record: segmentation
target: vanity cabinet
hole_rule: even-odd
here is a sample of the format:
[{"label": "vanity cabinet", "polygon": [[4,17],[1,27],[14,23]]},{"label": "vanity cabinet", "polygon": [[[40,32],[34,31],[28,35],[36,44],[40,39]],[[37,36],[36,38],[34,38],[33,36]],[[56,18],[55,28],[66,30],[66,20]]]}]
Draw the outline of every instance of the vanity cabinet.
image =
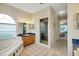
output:
[{"label": "vanity cabinet", "polygon": [[35,42],[35,35],[27,35],[29,36],[25,35],[22,37],[23,43],[23,45],[26,46],[31,44]]}]

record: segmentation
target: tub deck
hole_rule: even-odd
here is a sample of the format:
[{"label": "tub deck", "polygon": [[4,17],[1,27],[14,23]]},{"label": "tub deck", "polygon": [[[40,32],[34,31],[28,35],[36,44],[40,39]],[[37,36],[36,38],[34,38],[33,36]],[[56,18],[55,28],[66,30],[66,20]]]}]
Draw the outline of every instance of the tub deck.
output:
[{"label": "tub deck", "polygon": [[[0,40],[0,55],[6,52],[7,51],[8,51],[19,44],[23,43],[22,42],[20,37],[16,37],[16,38],[4,40]],[[10,51],[9,53],[11,53]]]}]

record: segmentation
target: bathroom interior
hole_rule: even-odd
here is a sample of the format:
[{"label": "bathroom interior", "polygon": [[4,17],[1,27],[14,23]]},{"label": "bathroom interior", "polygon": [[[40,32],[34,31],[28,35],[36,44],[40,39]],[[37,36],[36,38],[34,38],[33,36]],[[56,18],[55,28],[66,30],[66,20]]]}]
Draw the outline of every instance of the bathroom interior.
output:
[{"label": "bathroom interior", "polygon": [[[68,46],[64,47],[64,43],[61,44],[59,48],[63,45],[64,50],[67,49],[68,51],[68,55],[75,55],[79,56],[79,29],[79,5],[77,4],[72,4],[74,3],[70,4],[70,3],[63,5],[65,4],[60,3],[55,4],[51,3],[53,4],[47,4],[50,5],[52,6],[50,7],[44,8],[36,13],[35,14],[31,14],[31,15],[26,12],[25,12],[19,9],[23,9],[22,7],[24,6],[26,8],[26,6],[25,5],[28,5],[26,4],[10,4],[6,3],[8,4],[0,4],[0,55],[9,55],[14,56],[19,54],[18,52],[23,49],[20,48],[22,48],[29,45],[33,43],[39,43],[39,39],[41,44],[49,45],[53,46],[53,44],[56,40],[55,39],[62,39],[66,42],[67,41],[66,45]],[[56,27],[58,26],[57,21],[58,23],[57,18],[57,16],[55,15],[63,16],[63,15],[67,16],[67,20],[63,19],[59,21],[59,35],[57,35],[58,33],[57,34],[58,29]],[[35,24],[33,23],[34,24],[30,23],[27,23],[30,19],[32,22],[32,18],[35,22]],[[54,7],[55,11],[61,13],[59,14],[54,13],[52,7]],[[37,6],[37,4],[33,4],[35,5],[33,6]],[[41,6],[43,5],[47,5],[46,4],[42,4]],[[30,9],[31,10],[30,12],[34,10]],[[23,43],[21,40],[22,37]],[[13,50],[13,53],[10,51]],[[48,17],[48,19],[46,18],[44,17]],[[32,3],[30,6],[33,5]],[[40,4],[40,3],[38,4],[39,6]],[[34,31],[35,29],[36,31],[36,32]],[[20,38],[17,37],[20,36]],[[8,49],[5,48],[9,47],[8,48]],[[29,9],[25,10],[26,11]],[[18,44],[16,43],[19,42]],[[8,54],[11,53],[13,54]],[[38,7],[37,9],[39,9]],[[55,17],[55,21],[54,19]],[[61,41],[63,40],[59,40]],[[21,7],[18,7],[19,6]],[[12,12],[13,11],[15,12]],[[77,17],[74,17],[75,16]],[[6,21],[3,21],[4,20]],[[42,28],[43,27],[45,28]],[[10,48],[12,49],[9,49]]]},{"label": "bathroom interior", "polygon": [[[13,48],[10,49],[12,49],[15,48],[15,45],[17,45],[16,49],[13,50],[13,53],[12,52],[10,52],[11,54],[6,54],[6,55],[12,55],[12,56],[19,55],[20,53],[17,52],[20,51],[24,48],[28,47],[29,46],[32,45],[32,43],[39,44],[39,45],[42,44],[41,46],[44,46],[44,47],[51,48],[54,46],[54,43],[57,41],[58,38],[58,14],[57,13],[55,13],[55,10],[52,7],[54,6],[55,7],[54,4],[43,4],[42,6],[39,2],[38,4],[33,4],[34,6],[36,6],[40,8],[39,6],[44,7],[43,5],[51,5],[51,6],[48,6],[48,7],[41,9],[41,10],[39,9],[40,11],[37,12],[35,11],[35,13],[34,14],[31,14],[26,12],[18,8],[16,8],[16,6],[20,6],[21,5],[22,7],[24,4],[20,4],[20,5],[17,4],[1,4],[2,6],[0,7],[1,12],[4,12],[1,14],[1,16],[3,15],[9,15],[9,17],[11,17],[14,22],[14,24],[12,23],[9,20],[7,22],[11,23],[11,24],[8,24],[9,26],[5,25],[6,31],[7,32],[7,30],[10,30],[11,31],[11,29],[12,29],[12,31],[14,31],[14,33],[16,33],[16,35],[15,34],[12,34],[12,35],[15,35],[15,38],[12,38],[12,39],[15,39],[15,40],[12,40],[12,43],[8,44],[12,46],[11,44],[14,44],[13,46]],[[18,39],[19,40],[20,39],[21,40],[22,39],[22,41],[20,41],[20,45],[17,45],[17,43],[18,41],[16,41],[16,39]],[[60,7],[62,7],[61,4],[55,4],[55,5],[58,5],[59,6],[60,5]],[[0,52],[1,53],[1,55],[5,55],[2,52]],[[27,6],[24,7],[27,8],[28,4],[25,3]],[[0,45],[3,45],[5,42],[4,43],[0,43]],[[2,19],[4,19],[4,17],[1,17]],[[6,23],[3,21],[3,23],[7,24],[7,23]],[[32,4],[31,3],[29,4],[31,6]],[[15,28],[12,25],[14,25],[15,26]],[[20,38],[16,38],[16,37],[20,37]],[[6,19],[9,19],[6,17],[6,19],[5,19],[6,20]],[[8,35],[5,33],[5,35]],[[5,53],[7,52],[7,49]],[[13,13],[12,11],[14,11]],[[10,27],[11,29],[9,29]],[[17,42],[15,43],[15,41]],[[7,44],[8,42],[6,42]],[[32,9],[29,9],[32,10]],[[3,27],[2,27],[3,30]],[[4,40],[7,41],[7,40]],[[52,6],[52,5],[54,5]],[[14,6],[12,7],[12,6]],[[8,11],[8,10],[10,10]],[[9,27],[9,26],[11,26]],[[0,29],[2,31],[2,30]],[[43,45],[43,44],[45,44]],[[62,4],[63,5],[63,4]],[[37,5],[38,5],[38,6]],[[38,8],[37,9],[38,9]],[[56,9],[56,8],[55,8]],[[27,11],[27,10],[26,10]],[[31,12],[31,11],[30,11]],[[65,16],[65,15],[64,15]],[[1,23],[2,24],[2,23]],[[1,26],[0,26],[1,27]],[[7,27],[8,27],[8,28]],[[12,27],[12,28],[11,28]],[[13,28],[13,29],[12,28]],[[5,30],[4,30],[5,31]],[[10,41],[11,42],[11,41]],[[15,43],[15,44],[14,43]]]}]

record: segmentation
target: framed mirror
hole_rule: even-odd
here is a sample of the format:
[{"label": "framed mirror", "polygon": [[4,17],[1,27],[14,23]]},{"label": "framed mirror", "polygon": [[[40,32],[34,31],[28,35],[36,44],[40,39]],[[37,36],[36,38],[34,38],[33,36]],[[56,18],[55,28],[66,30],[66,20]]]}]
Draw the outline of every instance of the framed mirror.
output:
[{"label": "framed mirror", "polygon": [[79,13],[76,13],[75,16],[75,28],[78,29],[79,29]]}]

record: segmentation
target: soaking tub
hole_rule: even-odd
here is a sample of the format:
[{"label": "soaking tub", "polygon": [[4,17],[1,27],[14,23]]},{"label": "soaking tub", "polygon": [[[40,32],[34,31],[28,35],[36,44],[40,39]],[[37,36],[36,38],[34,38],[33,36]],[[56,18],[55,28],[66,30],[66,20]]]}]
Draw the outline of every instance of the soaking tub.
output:
[{"label": "soaking tub", "polygon": [[[6,39],[6,40],[0,40],[0,56],[13,56],[14,53],[14,57],[16,55],[15,53],[16,53],[16,50],[18,50],[19,51],[20,50],[21,52],[22,48],[24,47],[22,46],[22,40],[21,37],[16,37],[11,39]],[[19,55],[19,53],[17,52],[18,54],[17,55]],[[20,50],[20,47],[21,47],[21,50]],[[18,49],[19,49],[19,50]]]}]

